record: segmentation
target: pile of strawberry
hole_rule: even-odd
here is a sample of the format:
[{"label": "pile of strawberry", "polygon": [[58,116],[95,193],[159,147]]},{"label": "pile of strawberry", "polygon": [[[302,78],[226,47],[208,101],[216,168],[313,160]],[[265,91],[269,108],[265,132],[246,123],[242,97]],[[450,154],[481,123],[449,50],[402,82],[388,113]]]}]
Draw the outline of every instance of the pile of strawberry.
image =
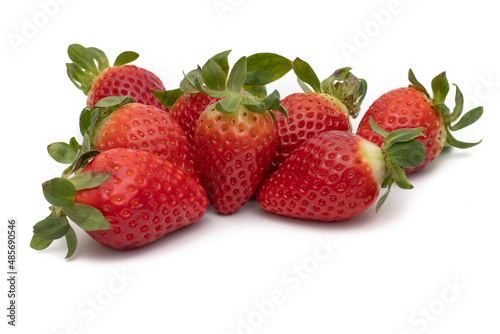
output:
[{"label": "pile of strawberry", "polygon": [[[61,175],[42,184],[43,194],[51,206],[49,216],[34,225],[31,247],[38,250],[47,248],[53,240],[65,237],[68,248],[67,259],[75,253],[77,238],[68,218],[101,244],[118,249],[126,249],[144,246],[171,232],[194,222],[204,215],[209,205],[224,215],[234,214],[255,194],[261,209],[281,215],[311,220],[332,221],[345,220],[362,212],[375,203],[382,188],[388,188],[375,205],[377,211],[386,199],[393,184],[405,189],[413,188],[405,174],[418,170],[432,162],[446,145],[466,149],[480,143],[467,143],[456,140],[451,133],[472,124],[482,116],[482,107],[473,109],[462,116],[464,99],[457,85],[453,111],[444,104],[450,87],[444,71],[432,80],[432,96],[409,70],[409,87],[391,90],[374,101],[362,118],[355,134],[352,130],[351,119],[357,117],[367,90],[367,82],[353,75],[350,68],[341,68],[321,82],[309,64],[298,58],[292,61],[274,53],[260,53],[241,58],[230,68],[228,60],[229,51],[219,53],[185,75],[178,89],[166,90],[159,78],[151,71],[128,64],[139,57],[135,52],[122,52],[111,67],[105,54],[100,49],[73,44],[67,50],[72,62],[67,64],[69,79],[87,95],[87,105],[80,114],[81,144],[74,136],[68,143],[56,142],[48,146],[49,155],[58,162],[69,165]],[[279,79],[293,69],[302,90],[281,99],[277,90],[267,94],[266,85]]]}]

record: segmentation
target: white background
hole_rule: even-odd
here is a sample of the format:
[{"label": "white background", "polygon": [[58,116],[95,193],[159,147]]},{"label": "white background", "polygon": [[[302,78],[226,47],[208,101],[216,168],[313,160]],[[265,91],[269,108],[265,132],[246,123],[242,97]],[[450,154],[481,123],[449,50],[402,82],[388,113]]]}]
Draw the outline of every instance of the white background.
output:
[{"label": "white background", "polygon": [[[266,333],[385,333],[499,333],[500,300],[498,193],[499,183],[497,172],[500,76],[499,19],[491,1],[456,2],[435,0],[291,1],[250,0],[132,1],[25,0],[4,2],[0,5],[1,39],[1,192],[0,259],[2,271],[0,289],[1,331],[11,333],[202,333],[207,334]],[[416,188],[410,191],[395,189],[378,214],[372,209],[343,223],[320,223],[284,218],[266,213],[252,200],[233,216],[223,217],[210,208],[200,221],[141,249],[120,252],[100,246],[79,229],[79,247],[72,260],[64,260],[66,247],[62,239],[41,253],[29,248],[33,225],[49,213],[40,186],[43,181],[60,175],[61,168],[47,156],[46,145],[78,135],[77,119],[86,99],[66,77],[67,46],[72,43],[101,48],[112,61],[121,51],[134,50],[142,56],[134,63],[158,73],[167,88],[175,88],[186,71],[220,51],[232,49],[231,64],[241,56],[261,52],[275,52],[293,59],[298,56],[312,64],[322,80],[339,67],[351,66],[355,74],[368,80],[369,90],[362,109],[387,90],[407,85],[407,71],[411,66],[420,81],[430,89],[431,78],[446,69],[450,82],[458,84],[464,93],[468,109],[483,104],[486,113],[477,124],[456,133],[456,138],[468,141],[483,139],[483,144],[468,150],[450,149],[429,166],[409,178]],[[6,224],[10,217],[18,218],[18,327],[7,326],[7,273]],[[283,96],[300,90],[291,73],[269,88],[278,88]],[[453,105],[454,88],[450,89],[449,104]]]}]

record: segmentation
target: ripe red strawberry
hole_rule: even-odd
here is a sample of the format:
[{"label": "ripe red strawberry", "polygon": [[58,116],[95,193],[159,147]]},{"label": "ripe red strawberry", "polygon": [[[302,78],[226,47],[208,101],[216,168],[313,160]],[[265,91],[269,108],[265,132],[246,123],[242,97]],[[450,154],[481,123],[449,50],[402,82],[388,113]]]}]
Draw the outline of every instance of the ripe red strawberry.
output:
[{"label": "ripe red strawberry", "polygon": [[[482,107],[475,108],[467,113],[459,120],[461,114],[463,110],[463,95],[456,85],[455,109],[451,113],[444,103],[449,90],[449,83],[444,72],[435,77],[432,82],[433,98],[427,91],[416,79],[410,68],[409,74],[410,86],[391,90],[374,101],[360,122],[356,133],[377,145],[382,145],[383,138],[372,130],[369,124],[370,116],[374,119],[376,124],[387,131],[391,131],[407,127],[424,127],[424,137],[417,138],[426,146],[426,159],[420,166],[405,169],[405,173],[412,172],[420,169],[427,165],[439,156],[444,146],[448,145],[460,148],[468,148],[481,143],[466,143],[458,141],[452,136],[451,131],[455,131],[472,124],[479,119],[483,111]],[[458,121],[455,125],[451,124]]]},{"label": "ripe red strawberry", "polygon": [[190,224],[202,217],[208,206],[208,199],[202,186],[197,182],[189,178],[186,173],[169,162],[151,153],[138,150],[117,148],[102,152],[93,158],[84,169],[72,178],[55,178],[43,184],[45,198],[52,204],[51,215],[34,226],[34,235],[31,246],[36,249],[43,249],[49,246],[52,240],[65,236],[68,244],[68,258],[74,253],[76,246],[76,235],[68,222],[67,217],[85,230],[98,242],[106,246],[118,249],[126,249],[144,246],[173,231]]},{"label": "ripe red strawberry", "polygon": [[177,99],[171,109],[170,115],[176,120],[185,132],[190,141],[192,142],[195,134],[196,126],[198,120],[203,111],[210,105],[222,99],[211,97],[202,92],[197,92],[195,93],[185,93]]},{"label": "ripe red strawberry", "polygon": [[267,174],[276,149],[276,131],[275,124],[269,112],[262,114],[252,112],[242,105],[230,113],[219,112],[213,104],[205,110],[199,119],[194,138],[195,148],[195,160],[198,167],[201,179],[207,191],[213,207],[218,211],[224,214],[234,213],[246,203],[254,193]]},{"label": "ripe red strawberry", "polygon": [[[386,134],[385,144],[381,148],[353,133],[342,131],[325,131],[310,139],[295,149],[279,168],[270,175],[261,185],[257,194],[258,203],[264,210],[287,216],[311,220],[332,221],[345,220],[362,212],[371,206],[377,198],[381,187],[390,187],[393,182],[405,189],[412,188],[405,176],[402,167],[415,166],[423,161],[425,153],[423,144],[411,138],[421,135],[420,129],[405,129]],[[382,205],[388,194],[388,190],[380,200],[377,209]]]},{"label": "ripe red strawberry", "polygon": [[[86,108],[82,114],[83,131],[92,117],[98,120],[83,133],[88,132],[88,137],[91,142],[91,148],[100,151],[116,148],[129,148],[147,151],[155,154],[160,157],[168,160],[185,171],[191,177],[198,181],[198,175],[194,167],[194,153],[192,145],[180,125],[167,113],[153,106],[136,103],[130,103],[132,99],[122,98],[105,98],[96,104],[97,108]],[[98,108],[105,104],[107,108]]]},{"label": "ripe red strawberry", "polygon": [[163,106],[155,97],[151,91],[154,90],[165,90],[164,86],[160,79],[151,71],[132,65],[125,65],[140,57],[136,52],[124,52],[118,56],[113,65],[109,67],[109,62],[106,56],[101,50],[92,47],[86,48],[77,44],[71,44],[68,49],[68,55],[73,62],[67,64],[67,72],[70,79],[76,87],[82,90],[87,97],[87,105],[93,106],[100,100],[105,97],[114,96],[131,96],[136,102],[153,106],[169,112],[169,108]]},{"label": "ripe red strawberry", "polygon": [[150,243],[164,235],[187,225],[199,219],[205,212],[208,206],[208,200],[202,187],[199,183],[189,179],[186,173],[169,162],[160,158],[153,154],[137,150],[125,149],[113,149],[104,152],[95,157],[85,168],[82,172],[99,172],[112,171],[110,179],[96,188],[80,190],[76,193],[75,202],[95,207],[100,211],[111,225],[110,230],[89,231],[88,233],[98,242],[109,247],[121,249],[140,247]]},{"label": "ripe red strawberry", "polygon": [[288,113],[288,120],[282,115],[276,115],[278,132],[276,157],[273,162],[273,170],[280,166],[295,148],[310,138],[321,132],[331,130],[352,131],[350,117],[356,117],[359,112],[360,105],[366,93],[366,82],[350,73],[350,68],[340,68],[327,79],[321,83],[311,67],[305,62],[297,58],[294,62],[293,68],[302,86],[308,90],[304,83],[309,83],[315,92],[294,93],[284,98],[281,103]]},{"label": "ripe red strawberry", "polygon": [[[242,207],[255,192],[267,173],[275,153],[276,143],[276,130],[273,113],[268,110],[276,109],[286,113],[279,103],[279,95],[277,91],[262,99],[242,90],[247,81],[256,86],[262,86],[278,78],[291,68],[291,62],[285,58],[272,54],[258,54],[248,58],[244,57],[237,61],[230,73],[225,66],[227,59],[218,62],[212,58],[205,64],[201,70],[192,72],[186,77],[183,85],[193,87],[197,90],[213,98],[221,98],[218,102],[207,107],[198,120],[194,137],[195,161],[202,182],[215,209],[224,214],[232,214]],[[273,63],[283,63],[282,70],[276,65],[277,71],[268,70],[265,75],[257,75],[256,64],[268,64]],[[248,62],[254,65],[247,66]]]}]

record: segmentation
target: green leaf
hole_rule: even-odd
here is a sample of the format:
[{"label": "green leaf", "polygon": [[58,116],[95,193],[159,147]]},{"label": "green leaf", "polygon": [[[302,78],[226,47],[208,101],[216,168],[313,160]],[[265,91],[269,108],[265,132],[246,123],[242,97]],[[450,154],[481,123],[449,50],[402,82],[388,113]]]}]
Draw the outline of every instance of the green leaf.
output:
[{"label": "green leaf", "polygon": [[370,116],[369,123],[373,131],[377,134],[385,138],[386,137],[388,136],[389,132],[385,130],[376,124],[372,116]]},{"label": "green leaf", "polygon": [[97,187],[104,183],[111,175],[111,171],[105,172],[100,172],[90,171],[88,172],[80,173],[69,179],[68,180],[75,186],[76,190],[88,189]]},{"label": "green leaf", "polygon": [[71,81],[78,89],[82,90],[85,95],[87,95],[89,91],[92,86],[94,79],[94,75],[86,72],[73,63],[67,63],[66,66],[68,76]]},{"label": "green leaf", "polygon": [[[275,90],[270,94],[263,100],[266,110],[275,110],[281,113],[286,117],[286,118],[288,122],[288,113],[285,107],[281,105],[279,91]],[[272,116],[274,116],[275,115],[271,112]]]},{"label": "green leaf", "polygon": [[80,115],[80,125],[79,123],[81,135],[84,135],[86,131],[90,128],[91,124],[91,117],[93,110],[94,109],[90,106],[86,106],[82,111]]},{"label": "green leaf", "polygon": [[251,95],[241,94],[240,102],[243,104],[247,105],[257,105],[262,104],[262,100],[259,98],[255,96]]},{"label": "green leaf", "polygon": [[470,148],[475,146],[481,143],[482,141],[481,139],[480,141],[473,143],[463,142],[456,139],[453,136],[448,128],[445,128],[446,133],[447,135],[446,140],[446,144],[457,148],[464,149]]},{"label": "green leaf", "polygon": [[237,109],[242,97],[240,94],[234,94],[230,95],[229,95],[221,101],[217,102],[216,107],[217,110],[222,113],[230,113],[236,110]]},{"label": "green leaf", "polygon": [[408,78],[411,84],[413,84],[410,86],[424,93],[430,98],[430,95],[423,85],[417,80],[411,68],[410,67],[408,74]]},{"label": "green leaf", "polygon": [[444,103],[447,95],[449,91],[449,83],[446,77],[446,72],[442,72],[442,73],[436,76],[432,81],[433,100],[434,104],[439,104]]},{"label": "green leaf", "polygon": [[226,74],[222,68],[213,60],[209,59],[205,64],[202,69],[202,74],[203,80],[206,86],[213,90],[221,91],[226,89]]},{"label": "green leaf", "polygon": [[116,59],[113,65],[114,66],[119,66],[127,64],[132,62],[136,60],[139,56],[139,54],[135,52],[131,51],[124,51],[126,52],[122,52]]},{"label": "green leaf", "polygon": [[97,68],[91,53],[86,48],[81,45],[77,44],[71,44],[68,48],[68,57],[72,60],[74,64],[86,72],[96,75],[99,73],[98,68]]},{"label": "green leaf", "polygon": [[246,57],[241,57],[234,65],[229,75],[227,83],[227,89],[232,92],[240,93],[245,82],[247,73],[247,64]]},{"label": "green leaf", "polygon": [[254,86],[245,84],[244,86],[243,84],[243,90],[257,97],[261,98],[265,98],[265,97],[267,94],[267,90],[266,86]]},{"label": "green leaf", "polygon": [[87,50],[92,57],[97,63],[98,67],[98,71],[100,72],[109,67],[109,62],[107,57],[104,52],[97,48],[93,47],[88,47]]},{"label": "green leaf", "polygon": [[471,110],[464,115],[457,123],[452,126],[450,126],[450,130],[452,131],[456,131],[464,128],[474,123],[482,116],[483,112],[483,107],[481,106],[482,107],[477,107]]},{"label": "green leaf", "polygon": [[385,141],[386,149],[387,149],[394,144],[400,142],[405,142],[421,136],[425,136],[423,132],[426,128],[422,127],[418,127],[420,128],[408,128],[395,130],[390,133],[385,137]]},{"label": "green leaf", "polygon": [[77,171],[81,168],[85,166],[91,159],[100,153],[99,151],[95,150],[88,150],[82,149],[82,150],[84,153],[79,157],[75,163],[73,170],[73,171]]},{"label": "green leaf", "polygon": [[177,89],[165,91],[151,90],[153,94],[162,105],[168,107],[173,107],[173,106],[179,97],[180,98],[184,93],[180,88]]},{"label": "green leaf", "polygon": [[51,245],[53,241],[53,239],[44,239],[39,237],[35,235],[33,235],[33,236],[30,243],[30,247],[33,249],[37,250],[41,250],[45,249]]},{"label": "green leaf", "polygon": [[378,212],[381,207],[385,202],[389,195],[392,187],[392,183],[394,182],[393,178],[389,176],[385,179],[388,180],[383,182],[386,183],[387,190],[381,197],[377,203],[376,208],[376,213],[378,213]]},{"label": "green leaf", "polygon": [[405,174],[403,168],[400,167],[395,165],[390,165],[389,170],[390,168],[390,174],[394,181],[398,186],[399,187],[403,189],[413,189],[413,185],[411,185],[407,179]]},{"label": "green leaf", "polygon": [[[266,111],[265,105],[263,103],[255,104],[246,104],[242,102],[243,106],[248,110],[259,114],[264,114]],[[270,114],[274,115],[273,113]]]},{"label": "green leaf", "polygon": [[34,225],[33,228],[34,235],[39,238],[51,240],[58,239],[64,236],[67,232],[69,228],[69,224],[66,217],[56,217],[50,216]]},{"label": "green leaf", "polygon": [[54,178],[42,184],[43,193],[48,202],[54,206],[59,207],[71,206],[73,203],[76,194],[76,190],[73,184],[69,181],[65,179],[61,178]]},{"label": "green leaf", "polygon": [[321,85],[320,81],[311,66],[306,62],[298,58],[296,58],[293,63],[293,69],[298,78],[302,81],[310,85],[315,92],[321,92]]},{"label": "green leaf", "polygon": [[93,207],[81,204],[76,203],[71,206],[63,208],[63,212],[74,222],[79,226],[86,231],[102,230],[109,229],[110,225],[99,210]]},{"label": "green leaf", "polygon": [[180,83],[180,88],[183,92],[188,93],[196,93],[200,91],[194,86],[194,82],[196,77],[201,77],[201,69],[196,69],[191,71],[186,75],[185,73],[183,80]]},{"label": "green leaf", "polygon": [[78,149],[70,145],[63,142],[56,142],[48,145],[47,149],[50,156],[56,161],[60,163],[66,164],[70,164],[74,162],[78,153]]},{"label": "green leaf", "polygon": [[448,117],[449,122],[452,123],[456,121],[459,118],[463,111],[464,102],[464,98],[463,95],[458,86],[454,84],[456,88],[455,101],[455,106],[453,112]]},{"label": "green leaf", "polygon": [[303,81],[298,78],[297,77],[297,81],[299,85],[303,91],[304,92],[312,92],[312,90],[310,86],[309,86]]},{"label": "green leaf", "polygon": [[68,231],[65,236],[68,249],[68,250],[67,254],[65,258],[67,259],[71,257],[75,252],[78,243],[76,234],[73,228],[68,224],[69,228]]},{"label": "green leaf", "polygon": [[450,110],[444,103],[434,105],[434,106],[438,111],[441,116],[445,119],[450,116]]},{"label": "green leaf", "polygon": [[229,71],[230,67],[228,61],[228,56],[231,51],[232,50],[228,50],[217,54],[211,58],[214,61],[221,67],[227,77],[228,73],[229,75]]},{"label": "green leaf", "polygon": [[415,139],[403,142],[397,142],[392,144],[386,151],[387,157],[387,161],[392,164],[402,167],[407,168],[413,168],[418,166],[424,162],[426,154],[425,147],[423,143]]},{"label": "green leaf", "polygon": [[81,146],[78,142],[75,137],[72,137],[69,142],[69,144],[73,147],[80,150]]},{"label": "green leaf", "polygon": [[279,79],[289,72],[292,69],[293,65],[292,61],[282,56],[272,53],[258,53],[247,57],[247,76],[245,82],[246,85],[262,86],[266,85]]},{"label": "green leaf", "polygon": [[107,108],[119,106],[124,105],[128,103],[132,103],[134,102],[133,98],[132,98],[128,96],[110,96],[102,99],[97,102],[94,106],[94,108]]}]

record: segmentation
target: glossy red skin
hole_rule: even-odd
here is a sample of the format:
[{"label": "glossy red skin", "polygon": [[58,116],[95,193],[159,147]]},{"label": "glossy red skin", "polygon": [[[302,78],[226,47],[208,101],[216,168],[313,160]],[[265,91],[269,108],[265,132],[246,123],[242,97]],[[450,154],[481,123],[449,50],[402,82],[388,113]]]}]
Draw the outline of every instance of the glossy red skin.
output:
[{"label": "glossy red skin", "polygon": [[208,199],[202,186],[194,180],[188,178],[186,173],[166,160],[162,159],[151,153],[132,149],[113,149],[99,153],[82,171],[112,171],[111,177],[98,187],[78,191],[74,202],[95,207],[101,212],[111,225],[111,229],[86,232],[99,243],[112,248],[123,249],[142,247],[156,240],[164,235],[194,222],[203,216],[208,206]]},{"label": "glossy red skin", "polygon": [[270,113],[259,114],[246,111],[241,113],[237,111],[230,114],[221,114],[212,106],[207,108],[198,121],[194,139],[195,155],[195,160],[202,182],[206,189],[212,205],[216,210],[224,214],[232,214],[242,207],[251,197],[267,174],[276,149],[276,128]]},{"label": "glossy red skin", "polygon": [[176,120],[185,132],[189,140],[192,142],[194,138],[197,121],[204,110],[210,105],[222,99],[211,97],[201,92],[197,93],[185,93],[177,99],[171,109],[170,115]]},{"label": "glossy red skin", "polygon": [[415,138],[424,144],[426,149],[426,156],[424,161],[420,166],[413,168],[405,168],[406,173],[412,172],[420,169],[432,162],[440,153],[444,146],[446,138],[446,133],[442,118],[426,94],[410,87],[406,87],[389,91],[374,101],[360,122],[357,130],[357,134],[381,147],[383,138],[375,133],[371,128],[369,120],[372,116],[377,125],[389,132],[399,129],[406,128],[424,127],[423,133],[426,135]]},{"label": "glossy red skin", "polygon": [[351,131],[351,125],[348,111],[333,100],[327,94],[312,92],[294,93],[284,98],[280,103],[287,109],[288,115],[288,122],[283,114],[276,112],[278,134],[277,137],[277,151],[275,160],[273,162],[273,170],[275,170],[291,153],[297,146],[321,132],[330,130]]},{"label": "glossy red skin", "polygon": [[283,164],[262,183],[257,194],[258,203],[264,210],[281,215],[309,220],[332,221],[345,220],[362,212],[371,206],[377,198],[380,190],[380,185],[374,178],[371,163],[360,153],[359,144],[363,139],[353,133],[340,131],[326,131],[307,141],[295,149]]},{"label": "glossy red skin", "polygon": [[138,103],[130,103],[116,109],[100,126],[95,136],[94,143],[97,150],[102,151],[114,148],[129,148],[147,151],[155,154],[160,157],[168,160],[178,167],[183,169],[190,176],[199,182],[198,174],[194,166],[194,153],[192,145],[187,138],[185,133],[180,126],[170,115],[155,107]]},{"label": "glossy red skin", "polygon": [[114,96],[129,96],[133,98],[135,102],[154,106],[165,111],[170,111],[170,109],[162,105],[151,92],[151,90],[166,90],[161,80],[152,72],[134,65],[123,65],[121,66],[113,66],[103,70],[95,80],[87,96],[87,105],[94,106],[100,100],[105,97]]}]

